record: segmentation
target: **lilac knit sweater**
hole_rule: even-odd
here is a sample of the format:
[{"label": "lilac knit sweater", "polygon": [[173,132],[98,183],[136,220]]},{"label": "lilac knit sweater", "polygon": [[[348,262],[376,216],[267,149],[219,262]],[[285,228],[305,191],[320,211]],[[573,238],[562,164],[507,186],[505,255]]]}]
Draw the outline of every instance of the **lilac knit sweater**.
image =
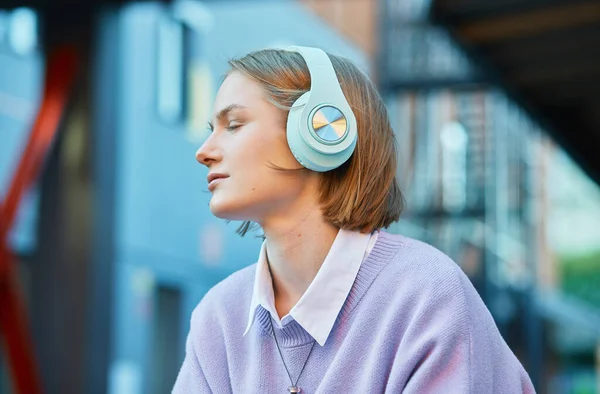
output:
[{"label": "lilac knit sweater", "polygon": [[[410,238],[381,231],[371,252],[361,266],[357,277],[324,347],[316,344],[298,383],[305,393],[446,393],[499,394],[534,393],[530,379],[499,333],[489,312],[468,279],[452,260],[432,246]],[[257,307],[255,324],[247,335],[243,337],[253,287],[255,264],[233,274],[209,291],[193,312],[186,348],[186,356],[172,393],[286,393],[290,382],[272,336],[269,313],[262,307]],[[298,375],[313,342],[312,337],[293,320],[282,329],[274,325],[284,357],[293,378]]]}]

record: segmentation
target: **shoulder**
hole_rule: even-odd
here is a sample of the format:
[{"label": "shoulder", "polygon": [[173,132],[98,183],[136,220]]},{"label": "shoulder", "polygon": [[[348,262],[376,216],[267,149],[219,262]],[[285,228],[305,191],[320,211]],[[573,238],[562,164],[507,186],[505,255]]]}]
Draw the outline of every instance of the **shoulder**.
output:
[{"label": "shoulder", "polygon": [[481,303],[481,299],[471,283],[460,267],[453,259],[437,248],[425,242],[405,236],[396,234],[388,234],[388,237],[394,238],[399,246],[397,251],[382,273],[383,280],[378,281],[381,287],[380,291],[395,295],[398,302],[409,301],[421,307],[434,308],[441,308],[450,307],[466,311],[471,298]]},{"label": "shoulder", "polygon": [[392,308],[396,309],[399,315],[410,321],[419,323],[415,327],[433,324],[438,327],[450,327],[455,336],[465,334],[498,343],[502,342],[492,315],[470,280],[457,263],[442,251],[424,242],[401,235],[393,235],[402,241],[400,247],[386,268],[378,292],[393,300]]},{"label": "shoulder", "polygon": [[[238,319],[249,307],[249,301],[252,295],[256,263],[235,272],[212,287],[203,297],[195,308],[192,314],[191,323],[192,328],[202,325],[218,325],[227,324],[227,320]],[[248,300],[248,302],[242,302],[242,300]]]},{"label": "shoulder", "polygon": [[[459,265],[443,252],[425,242],[395,234],[401,245],[378,279],[377,300],[392,312],[378,314],[388,319],[382,327],[393,329],[399,341],[397,355],[400,369],[406,367],[410,376],[406,389],[414,392],[433,391],[431,377],[444,370],[444,376],[438,383],[445,381],[447,387],[456,387],[455,391],[479,393],[484,392],[533,392],[527,374],[502,337],[487,307]],[[453,361],[450,369],[448,360]],[[467,387],[460,388],[461,383]]]},{"label": "shoulder", "polygon": [[387,267],[388,273],[394,273],[393,282],[400,281],[404,286],[410,278],[410,283],[418,287],[430,284],[448,283],[457,285],[464,275],[461,268],[456,262],[443,252],[435,247],[425,242],[399,234],[386,234],[388,238],[394,239],[399,246]]}]

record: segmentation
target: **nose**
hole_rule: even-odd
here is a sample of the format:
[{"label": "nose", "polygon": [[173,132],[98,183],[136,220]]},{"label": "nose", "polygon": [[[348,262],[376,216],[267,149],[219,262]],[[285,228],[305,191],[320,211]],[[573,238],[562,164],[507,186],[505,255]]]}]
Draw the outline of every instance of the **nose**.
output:
[{"label": "nose", "polygon": [[195,156],[197,161],[202,164],[208,167],[212,164],[221,160],[222,158],[222,154],[220,150],[214,143],[212,140],[212,134],[202,145],[197,151]]}]

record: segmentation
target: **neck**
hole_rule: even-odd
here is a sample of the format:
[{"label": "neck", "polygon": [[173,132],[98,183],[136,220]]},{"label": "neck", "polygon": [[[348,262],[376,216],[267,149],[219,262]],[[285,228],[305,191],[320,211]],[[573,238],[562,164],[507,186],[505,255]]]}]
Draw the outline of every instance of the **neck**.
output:
[{"label": "neck", "polygon": [[319,209],[311,209],[290,220],[290,215],[286,217],[285,223],[262,225],[266,238],[267,257],[271,272],[275,299],[275,306],[280,317],[285,316],[298,301],[307,289],[319,270],[329,251],[339,230],[325,221]]}]

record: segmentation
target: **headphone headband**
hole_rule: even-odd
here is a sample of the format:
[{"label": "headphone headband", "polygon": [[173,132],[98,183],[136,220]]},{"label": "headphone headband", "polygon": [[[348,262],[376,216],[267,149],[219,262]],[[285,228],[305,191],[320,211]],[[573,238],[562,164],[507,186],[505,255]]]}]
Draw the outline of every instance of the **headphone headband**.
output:
[{"label": "headphone headband", "polygon": [[324,51],[318,48],[295,46],[291,46],[289,50],[299,53],[305,61],[308,67],[311,79],[311,94],[320,97],[329,97],[334,101],[347,101],[342,91],[333,66],[329,57]]}]

